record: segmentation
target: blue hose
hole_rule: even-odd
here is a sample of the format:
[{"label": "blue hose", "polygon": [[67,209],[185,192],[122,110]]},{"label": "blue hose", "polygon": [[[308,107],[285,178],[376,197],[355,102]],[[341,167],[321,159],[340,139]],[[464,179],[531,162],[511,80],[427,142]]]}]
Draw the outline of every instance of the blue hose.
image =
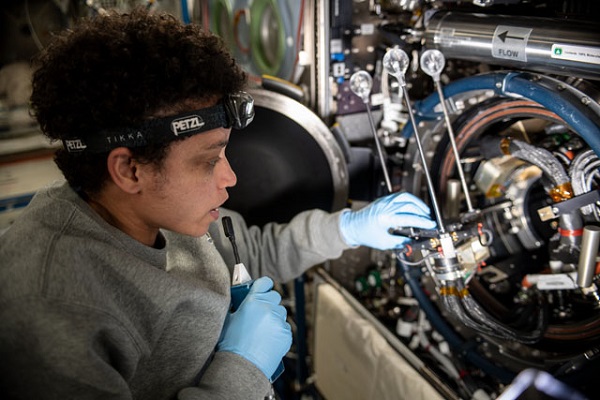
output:
[{"label": "blue hose", "polygon": [[[547,86],[554,85],[569,86],[564,83],[543,76],[535,80],[530,79],[530,74],[519,72],[496,72],[469,77],[452,82],[443,88],[445,98],[472,91],[492,90],[499,96],[511,98],[525,98],[535,102],[558,115],[576,132],[581,136],[596,154],[600,156],[600,116],[580,101],[586,96],[573,87],[568,90],[555,90]],[[433,120],[439,117],[440,113],[434,112],[435,106],[439,104],[439,98],[437,93],[432,93],[429,97],[414,103],[415,117],[417,123],[424,120]],[[407,124],[402,131],[402,137],[409,138],[414,133],[412,125]],[[578,97],[573,94],[577,93]]]},{"label": "blue hose", "polygon": [[190,22],[189,12],[188,9],[187,0],[181,0],[181,4],[182,20],[185,24],[189,24]]}]

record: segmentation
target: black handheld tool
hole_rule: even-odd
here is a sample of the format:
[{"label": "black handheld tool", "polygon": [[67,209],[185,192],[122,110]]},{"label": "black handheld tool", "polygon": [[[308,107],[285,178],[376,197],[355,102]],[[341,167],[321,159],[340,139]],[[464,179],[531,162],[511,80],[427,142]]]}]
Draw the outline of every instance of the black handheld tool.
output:
[{"label": "black handheld tool", "polygon": [[237,309],[247,294],[253,282],[245,266],[240,260],[238,249],[235,240],[235,236],[232,222],[230,217],[223,217],[222,220],[224,232],[229,239],[232,245],[234,253],[235,263],[232,276],[232,286],[231,291],[232,303],[231,307],[233,312]]},{"label": "black handheld tool", "polygon": [[[239,254],[235,240],[235,236],[232,222],[230,217],[226,216],[222,218],[223,229],[226,237],[228,237],[232,245],[234,253],[235,264],[232,276],[231,299],[231,307],[232,311],[235,311],[243,301],[250,289],[254,281],[253,281],[244,265],[240,260]],[[281,361],[273,376],[269,379],[272,383],[283,373],[284,369],[283,361]]]}]

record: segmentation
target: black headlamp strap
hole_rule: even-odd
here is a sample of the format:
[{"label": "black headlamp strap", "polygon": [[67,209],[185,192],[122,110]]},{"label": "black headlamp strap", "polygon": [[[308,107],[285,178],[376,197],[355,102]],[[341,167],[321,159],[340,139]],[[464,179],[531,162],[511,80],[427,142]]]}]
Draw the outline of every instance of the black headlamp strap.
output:
[{"label": "black headlamp strap", "polygon": [[241,116],[245,122],[241,127],[239,111],[236,106],[237,97],[229,96],[219,103],[213,106],[162,118],[155,118],[147,120],[135,127],[121,128],[101,131],[85,139],[81,138],[64,139],[63,144],[66,150],[74,153],[83,151],[97,153],[106,152],[118,147],[138,147],[167,142],[176,137],[186,137],[195,135],[199,133],[223,127],[225,128],[234,127],[240,129],[244,127],[251,121],[254,114],[253,109],[253,102],[250,95],[243,93],[243,98],[249,106],[241,112],[250,113],[250,117]]}]

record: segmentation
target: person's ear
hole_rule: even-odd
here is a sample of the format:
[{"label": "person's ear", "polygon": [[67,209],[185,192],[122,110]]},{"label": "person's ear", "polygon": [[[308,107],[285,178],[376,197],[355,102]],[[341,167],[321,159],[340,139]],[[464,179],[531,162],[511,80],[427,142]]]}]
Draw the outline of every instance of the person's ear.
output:
[{"label": "person's ear", "polygon": [[142,189],[138,177],[138,163],[133,158],[130,149],[123,147],[119,147],[110,152],[107,158],[107,165],[108,171],[114,183],[122,190],[127,193],[133,194],[137,193]]}]

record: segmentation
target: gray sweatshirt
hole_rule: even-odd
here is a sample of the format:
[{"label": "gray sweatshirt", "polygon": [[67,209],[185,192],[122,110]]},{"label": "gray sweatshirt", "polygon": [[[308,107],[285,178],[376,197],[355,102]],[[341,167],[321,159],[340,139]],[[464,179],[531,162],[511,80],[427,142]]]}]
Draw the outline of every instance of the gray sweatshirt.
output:
[{"label": "gray sweatshirt", "polygon": [[[234,262],[230,241],[222,234],[220,222],[213,224],[208,235],[197,238],[161,231],[164,247],[159,249],[146,246],[105,222],[67,184],[59,184],[38,193],[21,216],[0,239],[0,397],[10,399],[262,399],[269,390],[269,380],[250,362],[237,354],[214,351],[229,307],[231,272]],[[338,226],[339,215],[315,210],[301,213],[287,225],[269,224],[263,228],[247,227],[237,214],[222,209],[222,215],[232,215],[241,258],[254,278],[267,275],[278,281],[287,281],[302,274],[306,269],[327,259],[339,257],[346,246],[341,237]]]}]

